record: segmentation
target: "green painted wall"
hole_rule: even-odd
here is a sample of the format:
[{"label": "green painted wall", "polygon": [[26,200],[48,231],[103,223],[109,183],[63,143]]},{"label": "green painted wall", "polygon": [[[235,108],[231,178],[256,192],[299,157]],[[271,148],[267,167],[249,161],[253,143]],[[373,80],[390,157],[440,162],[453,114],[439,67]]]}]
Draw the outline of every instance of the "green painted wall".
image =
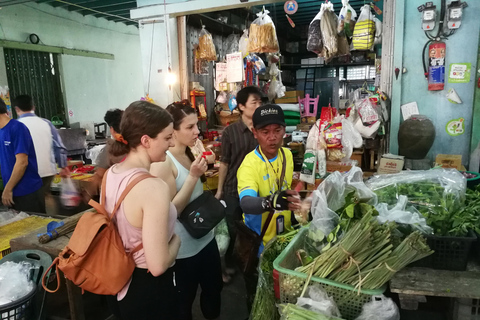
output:
[{"label": "green painted wall", "polygon": [[477,84],[480,76],[480,46],[479,49],[477,65],[476,70],[472,70],[473,78],[475,85],[474,103],[473,108],[473,120],[471,146],[471,151],[473,152],[480,142],[480,89]]}]

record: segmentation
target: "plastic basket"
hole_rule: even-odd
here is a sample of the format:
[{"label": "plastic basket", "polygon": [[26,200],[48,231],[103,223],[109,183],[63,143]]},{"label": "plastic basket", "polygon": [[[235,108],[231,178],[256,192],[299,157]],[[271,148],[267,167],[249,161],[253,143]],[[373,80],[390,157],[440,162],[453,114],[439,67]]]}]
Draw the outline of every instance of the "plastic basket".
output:
[{"label": "plastic basket", "polygon": [[[308,233],[308,228],[303,228],[280,255],[275,260],[273,264],[274,268],[278,273],[278,278],[279,298],[282,303],[295,303],[302,291],[308,276],[306,273],[298,272],[293,269],[301,265],[294,253],[299,249],[303,249],[305,240]],[[319,283],[328,294],[333,297],[338,307],[343,318],[347,320],[354,320],[361,312],[364,304],[371,301],[373,295],[382,295],[386,288],[386,285],[379,289],[371,290],[360,290],[360,292],[352,286],[334,281],[313,276],[311,279],[311,284]]]},{"label": "plastic basket", "polygon": [[52,258],[45,252],[38,250],[21,250],[10,253],[0,260],[0,264],[10,261],[15,262],[28,262],[33,266],[35,271],[32,275],[32,279],[34,282],[34,287],[32,291],[17,301],[12,302],[8,304],[0,306],[0,320],[25,320],[42,319],[43,314],[42,313],[43,309],[44,297],[42,293],[44,294],[43,288],[39,285],[43,275],[52,262]]},{"label": "plastic basket", "polygon": [[472,245],[476,240],[476,236],[471,230],[467,237],[452,237],[428,235],[426,237],[427,243],[431,249],[435,251],[433,254],[415,262],[410,266],[421,267],[425,267],[435,269],[457,271],[465,271],[467,266],[470,250]]}]

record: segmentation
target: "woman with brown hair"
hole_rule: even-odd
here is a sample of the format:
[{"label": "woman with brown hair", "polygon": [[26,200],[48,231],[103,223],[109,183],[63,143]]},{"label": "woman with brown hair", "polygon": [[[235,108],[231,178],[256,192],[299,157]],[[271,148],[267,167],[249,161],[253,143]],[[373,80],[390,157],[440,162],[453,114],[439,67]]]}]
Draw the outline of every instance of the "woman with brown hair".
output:
[{"label": "woman with brown hair", "polygon": [[[170,201],[168,184],[152,176],[141,181],[133,187],[124,200],[114,217],[122,241],[127,252],[134,250],[138,245],[143,244],[143,248],[133,254],[136,266],[130,282],[115,296],[108,298],[109,302],[116,316],[123,320],[138,319],[178,319],[177,295],[175,285],[175,276],[172,266],[175,261],[180,245],[180,239],[174,232],[174,226],[177,215],[176,208]],[[143,101],[135,101],[126,109],[120,125],[120,131],[110,145],[110,152],[115,156],[128,154],[123,162],[113,165],[106,173],[106,185],[102,193],[106,194],[105,207],[107,212],[111,212],[120,196],[130,182],[141,175],[148,174],[152,163],[165,161],[168,148],[174,146],[172,116],[159,106]]]},{"label": "woman with brown hair", "polygon": [[[193,238],[178,220],[175,225],[175,233],[179,235],[183,243],[178,254],[175,267],[177,286],[179,297],[179,320],[192,320],[192,306],[198,287],[201,286],[200,305],[205,319],[216,319],[220,313],[222,282],[222,275],[220,257],[213,230],[200,239]],[[190,149],[198,139],[197,113],[187,100],[170,104],[166,110],[173,116],[174,139],[175,145],[167,151],[167,160],[161,163],[153,164],[149,172],[165,181],[169,185],[171,201],[177,209],[178,216],[188,204],[203,193],[202,177],[207,169],[207,163],[200,155],[195,159]]]}]

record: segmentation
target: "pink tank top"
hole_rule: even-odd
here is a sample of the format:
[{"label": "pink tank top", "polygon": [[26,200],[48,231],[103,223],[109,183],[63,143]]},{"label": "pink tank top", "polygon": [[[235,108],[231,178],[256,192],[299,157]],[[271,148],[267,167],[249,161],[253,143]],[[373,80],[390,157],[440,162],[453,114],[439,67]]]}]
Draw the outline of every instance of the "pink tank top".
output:
[{"label": "pink tank top", "polygon": [[[129,182],[133,180],[132,177],[142,173],[149,173],[146,169],[138,168],[134,168],[121,173],[115,173],[116,165],[113,165],[108,171],[106,186],[106,194],[105,207],[106,211],[111,213],[118,199],[127,186]],[[132,226],[127,220],[124,209],[124,204],[122,203],[114,217],[119,233],[126,251],[131,251],[142,242],[142,229]],[[169,220],[169,238],[171,238],[174,232],[175,223],[177,216],[177,212],[175,206],[170,201]],[[144,249],[142,249],[133,254],[133,257],[137,267],[140,268],[147,269],[147,267]],[[117,299],[120,300],[126,295],[130,282],[117,294]]]}]

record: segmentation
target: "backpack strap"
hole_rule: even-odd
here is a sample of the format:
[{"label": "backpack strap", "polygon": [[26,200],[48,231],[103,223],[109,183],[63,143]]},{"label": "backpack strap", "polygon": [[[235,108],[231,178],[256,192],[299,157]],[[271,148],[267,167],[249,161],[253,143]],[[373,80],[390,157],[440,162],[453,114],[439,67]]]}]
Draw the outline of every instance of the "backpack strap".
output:
[{"label": "backpack strap", "polygon": [[110,219],[111,218],[112,220],[114,216],[118,210],[125,198],[134,186],[145,179],[150,178],[154,178],[154,176],[148,173],[144,173],[144,174],[139,175],[132,181],[128,183],[128,184],[118,199],[112,211]]},{"label": "backpack strap", "polygon": [[[54,260],[50,266],[45,272],[42,278],[42,286],[44,290],[50,293],[53,293],[57,292],[60,286],[60,278],[58,265],[59,259],[58,257],[54,259]],[[56,271],[55,269],[56,275],[57,285],[56,289],[52,290],[48,289],[47,286],[46,282],[46,278],[53,266],[55,266]]]}]

